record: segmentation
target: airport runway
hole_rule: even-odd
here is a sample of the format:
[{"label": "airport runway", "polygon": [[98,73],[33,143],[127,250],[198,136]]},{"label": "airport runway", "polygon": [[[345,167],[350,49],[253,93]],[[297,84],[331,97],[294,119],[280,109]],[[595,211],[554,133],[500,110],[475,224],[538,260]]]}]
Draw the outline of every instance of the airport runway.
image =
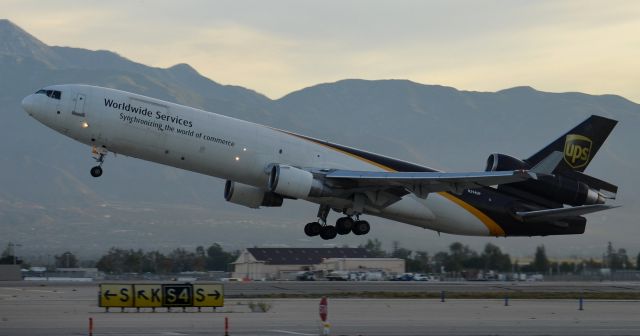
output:
[{"label": "airport runway", "polygon": [[[245,297],[288,295],[335,295],[347,293],[380,292],[428,292],[439,293],[443,291],[450,293],[465,293],[472,292],[479,293],[506,292],[571,293],[640,293],[640,282],[501,282],[483,281],[475,282],[471,281],[451,282],[424,282],[412,281],[408,282],[374,281],[345,282],[341,281],[311,281],[307,282],[291,281],[270,281],[262,282],[223,282],[226,297],[231,298]],[[97,290],[97,282],[79,283],[49,283],[26,281],[19,282],[0,282],[0,287],[38,287],[43,286],[70,287],[91,287]],[[106,281],[103,283],[146,283],[142,281]],[[159,281],[150,281],[151,284]]]},{"label": "airport runway", "polygon": [[467,282],[419,282],[415,281],[407,282],[393,282],[389,281],[381,282],[370,281],[352,282],[329,282],[325,281],[309,282],[297,282],[269,282],[225,283],[225,291],[229,297],[287,294],[324,294],[329,295],[336,294],[366,292],[428,292],[439,293],[443,291],[451,293],[472,292],[484,293],[499,292],[543,292],[547,293],[606,292],[610,293],[617,292],[640,292],[640,282]]},{"label": "airport runway", "polygon": [[[319,335],[318,299],[227,299],[224,307],[215,312],[158,312],[106,312],[96,306],[97,292],[95,285],[82,285],[12,286],[3,282],[0,286],[0,335],[88,335],[88,318],[93,317],[95,327],[93,335],[159,335],[223,335],[224,317],[230,320],[230,335]],[[578,310],[578,300],[510,300],[510,306],[504,306],[503,300],[448,300],[443,303],[436,299],[415,300],[383,299],[329,299],[329,313],[332,335],[640,335],[640,301],[585,301],[583,311]],[[251,313],[248,307],[249,300],[271,303],[272,309],[265,313]],[[630,287],[638,289],[638,284],[617,284],[590,284],[601,290],[625,290]],[[549,283],[534,285],[538,288],[558,289]],[[351,286],[345,283],[326,286]],[[448,283],[440,286],[454,286]]]}]

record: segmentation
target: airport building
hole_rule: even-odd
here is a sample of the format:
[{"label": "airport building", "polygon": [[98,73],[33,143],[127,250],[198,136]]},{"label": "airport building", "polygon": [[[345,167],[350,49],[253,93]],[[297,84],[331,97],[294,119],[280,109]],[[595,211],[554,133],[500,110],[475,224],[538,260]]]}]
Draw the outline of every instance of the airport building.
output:
[{"label": "airport building", "polygon": [[248,248],[243,251],[236,261],[232,263],[234,267],[233,278],[256,280],[294,280],[299,272],[310,271],[325,274],[335,271],[360,272],[376,271],[391,275],[401,274],[405,272],[405,260],[396,258],[372,258],[364,248]]},{"label": "airport building", "polygon": [[11,281],[22,280],[21,269],[21,265],[6,265],[2,264],[4,265],[0,265],[0,281]]}]

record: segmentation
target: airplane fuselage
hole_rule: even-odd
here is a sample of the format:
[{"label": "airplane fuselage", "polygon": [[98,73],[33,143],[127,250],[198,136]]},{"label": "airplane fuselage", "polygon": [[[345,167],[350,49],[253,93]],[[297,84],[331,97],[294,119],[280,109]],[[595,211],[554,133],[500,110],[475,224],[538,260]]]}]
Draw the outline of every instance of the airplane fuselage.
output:
[{"label": "airplane fuselage", "polygon": [[[61,92],[58,99],[42,94],[31,94],[22,102],[29,114],[47,126],[82,143],[100,149],[195,172],[263,189],[267,186],[270,168],[273,164],[284,164],[301,168],[343,169],[365,171],[434,171],[433,169],[241,120],[124,91],[85,85],[56,85],[45,88]],[[460,194],[445,192],[432,193],[425,200],[410,193],[384,209],[365,208],[364,213],[446,233],[483,236],[528,235],[536,234],[510,217],[504,210],[514,199],[503,195],[493,188],[487,187],[464,191]],[[346,210],[350,206],[348,201],[337,197],[305,197],[307,201],[327,205],[338,211]]]}]

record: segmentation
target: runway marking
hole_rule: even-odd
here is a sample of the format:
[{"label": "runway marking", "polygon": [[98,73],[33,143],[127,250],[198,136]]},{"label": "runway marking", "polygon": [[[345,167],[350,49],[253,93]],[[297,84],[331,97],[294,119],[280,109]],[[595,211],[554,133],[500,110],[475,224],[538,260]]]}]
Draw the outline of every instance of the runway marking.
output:
[{"label": "runway marking", "polygon": [[499,289],[513,291],[518,292],[522,292],[522,290],[518,288],[513,288],[505,286],[492,286]]},{"label": "runway marking", "polygon": [[33,292],[55,293],[64,293],[64,291],[45,290],[31,289],[16,288],[10,287],[2,287],[1,289],[16,291]]},{"label": "runway marking", "polygon": [[629,290],[635,290],[635,288],[626,287],[622,286],[610,286],[613,288],[617,288]]},{"label": "runway marking", "polygon": [[94,336],[129,336],[133,335],[138,336],[188,336],[189,334],[182,333],[176,332],[107,332],[103,333],[93,333]]},{"label": "runway marking", "polygon": [[54,293],[65,293],[62,291],[44,290],[41,290],[29,289],[31,290],[26,290],[24,291],[31,292],[37,292]]},{"label": "runway marking", "polygon": [[271,332],[272,332],[288,334],[294,335],[307,336],[315,336],[318,334],[311,334],[298,332],[282,330],[267,330]]}]

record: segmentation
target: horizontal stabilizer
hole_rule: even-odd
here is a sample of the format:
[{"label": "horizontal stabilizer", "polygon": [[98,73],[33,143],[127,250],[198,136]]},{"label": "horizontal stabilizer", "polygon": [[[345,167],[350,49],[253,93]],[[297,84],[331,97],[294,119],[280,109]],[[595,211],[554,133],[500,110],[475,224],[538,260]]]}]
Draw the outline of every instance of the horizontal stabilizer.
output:
[{"label": "horizontal stabilizer", "polygon": [[615,198],[618,190],[617,186],[605,181],[596,178],[586,174],[574,171],[564,171],[562,175],[570,178],[580,182],[586,183],[589,187],[593,188],[602,192],[607,192],[611,196],[607,198]]},{"label": "horizontal stabilizer", "polygon": [[594,205],[587,205],[563,208],[550,209],[531,211],[524,211],[516,212],[517,218],[524,222],[533,222],[546,221],[584,215],[591,213],[611,209],[619,206],[614,206],[602,204],[596,204]]}]

